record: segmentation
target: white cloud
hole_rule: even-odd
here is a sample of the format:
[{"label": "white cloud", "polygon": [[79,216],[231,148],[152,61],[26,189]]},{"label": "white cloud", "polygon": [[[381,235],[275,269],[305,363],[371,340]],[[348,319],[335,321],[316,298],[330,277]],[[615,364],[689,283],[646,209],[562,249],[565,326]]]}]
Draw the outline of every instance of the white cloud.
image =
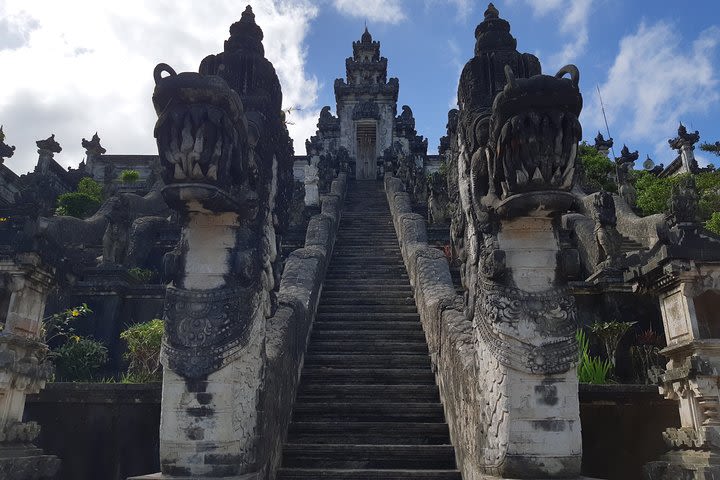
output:
[{"label": "white cloud", "polygon": [[[666,141],[657,141],[658,135],[669,139],[676,131],[679,121],[691,124],[693,114],[701,113],[717,107],[720,96],[717,89],[718,81],[712,59],[720,40],[720,28],[712,27],[700,33],[692,43],[680,37],[673,25],[665,22],[658,22],[651,25],[641,23],[637,32],[622,38],[618,54],[608,74],[608,78],[600,87],[609,123],[615,137],[631,138],[635,141],[647,141],[655,144],[655,154],[658,158],[667,156],[668,146]],[[593,132],[604,126],[598,95],[586,97],[586,109],[581,116],[586,132]]]},{"label": "white cloud", "polygon": [[[151,104],[153,67],[160,62],[166,62],[179,71],[197,71],[200,61],[208,54],[221,52],[231,23],[239,19],[245,5],[232,0],[212,0],[199,8],[194,4],[166,0],[111,2],[76,0],[72,2],[5,0],[0,5],[0,63],[3,67],[0,124],[4,124],[7,142],[17,146],[15,156],[4,163],[19,174],[32,169],[37,161],[35,140],[55,134],[64,151],[55,157],[64,166],[77,165],[85,153],[79,142],[97,131],[109,153],[156,153],[152,131],[156,117]],[[263,31],[266,56],[274,65],[283,88],[283,106],[302,108],[291,116],[295,124],[289,127],[298,154],[304,152],[304,141],[313,131],[319,110],[317,106],[318,80],[306,73],[303,43],[318,9],[312,0],[248,0]]]},{"label": "white cloud", "polygon": [[578,57],[584,52],[589,40],[588,25],[592,0],[572,0],[568,6],[566,6],[567,11],[560,24],[560,31],[564,34],[572,36],[572,40],[564,45],[561,51],[555,54],[550,57],[550,63],[556,67],[560,67],[569,63],[576,62]]},{"label": "white cloud", "polygon": [[470,17],[474,7],[474,2],[471,0],[425,0],[425,9],[428,10],[439,8],[444,8],[445,4],[450,4],[456,8],[457,20],[464,22],[471,21],[476,23],[477,18]]},{"label": "white cloud", "polygon": [[352,17],[362,19],[373,22],[396,24],[404,20],[406,16],[402,8],[401,0],[333,0],[333,5],[341,14]]},{"label": "white cloud", "polygon": [[694,153],[695,158],[698,163],[699,167],[703,168],[713,164],[704,154],[698,154],[696,149]]},{"label": "white cloud", "polygon": [[[589,40],[589,22],[592,4],[593,0],[524,0],[527,5],[531,7],[534,15],[538,17],[543,17],[551,14],[559,19],[559,32],[569,38],[559,51],[549,56],[549,70],[556,70],[569,63],[577,62],[578,57],[584,53]],[[514,0],[508,2],[514,4]]]}]

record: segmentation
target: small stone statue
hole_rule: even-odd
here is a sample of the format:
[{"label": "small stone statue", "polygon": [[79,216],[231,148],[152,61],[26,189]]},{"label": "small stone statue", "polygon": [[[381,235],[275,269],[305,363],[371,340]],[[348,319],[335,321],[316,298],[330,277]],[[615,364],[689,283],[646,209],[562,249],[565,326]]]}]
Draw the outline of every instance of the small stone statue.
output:
[{"label": "small stone statue", "polygon": [[698,203],[699,197],[697,190],[695,179],[693,176],[688,176],[682,179],[679,183],[673,186],[671,197],[668,203],[669,215],[673,224],[692,224],[697,222]]},{"label": "small stone statue", "polygon": [[429,189],[428,206],[428,224],[448,222],[448,207],[447,182],[445,176],[438,172],[434,172],[430,177],[428,188]]},{"label": "small stone statue", "polygon": [[597,270],[618,270],[623,268],[624,259],[621,251],[622,237],[616,227],[617,220],[614,201],[612,194],[602,191],[596,194],[593,202],[595,222],[595,235],[598,246],[598,257]]},{"label": "small stone statue", "polygon": [[120,201],[117,207],[113,208],[106,217],[108,221],[102,242],[103,244],[103,253],[101,265],[106,266],[113,266],[122,265],[126,255],[129,239],[129,234],[131,223],[131,216],[127,202],[123,197],[119,197]]},{"label": "small stone statue", "polygon": [[620,195],[631,208],[635,209],[637,205],[637,191],[631,183],[630,180],[630,171],[633,169],[634,163],[639,157],[638,151],[630,152],[627,146],[623,145],[620,158],[616,158],[619,191]]}]

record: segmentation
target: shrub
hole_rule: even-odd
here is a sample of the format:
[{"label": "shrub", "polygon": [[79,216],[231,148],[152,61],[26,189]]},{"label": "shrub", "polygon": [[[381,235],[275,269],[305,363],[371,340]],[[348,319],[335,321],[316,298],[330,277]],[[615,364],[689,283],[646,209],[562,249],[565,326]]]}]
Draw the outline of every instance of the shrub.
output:
[{"label": "shrub", "polygon": [[128,270],[128,274],[137,280],[142,283],[147,283],[151,281],[155,276],[157,272],[153,270],[149,269],[145,269],[137,267],[135,267]]},{"label": "shrub", "polygon": [[108,350],[103,344],[95,340],[89,338],[73,336],[53,353],[54,360],[56,368],[56,379],[63,381],[73,381],[88,382],[97,380],[98,374],[108,361]]},{"label": "shrub", "polygon": [[162,380],[162,371],[159,358],[164,326],[163,321],[159,319],[154,319],[148,322],[134,325],[121,332],[120,337],[128,343],[128,350],[124,358],[129,361],[128,373],[123,381],[131,383],[141,383]]},{"label": "shrub", "polygon": [[714,212],[711,216],[709,220],[705,224],[705,228],[710,231],[716,234],[720,235],[720,212]]},{"label": "shrub", "polygon": [[123,170],[120,174],[120,181],[125,184],[129,184],[136,183],[139,179],[140,175],[137,170]]},{"label": "shrub", "polygon": [[68,215],[80,218],[87,218],[96,212],[102,201],[102,186],[97,182],[88,177],[81,179],[75,192],[70,192],[62,194],[58,196],[56,214],[59,215]]}]

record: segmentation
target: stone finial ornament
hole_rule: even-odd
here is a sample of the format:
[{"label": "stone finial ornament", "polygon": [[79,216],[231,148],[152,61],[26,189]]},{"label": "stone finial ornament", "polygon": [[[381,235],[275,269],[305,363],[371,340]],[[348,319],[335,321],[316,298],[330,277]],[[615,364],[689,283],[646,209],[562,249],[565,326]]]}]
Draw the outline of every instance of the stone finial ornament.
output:
[{"label": "stone finial ornament", "polygon": [[106,149],[101,145],[99,137],[97,131],[95,133],[90,141],[83,138],[81,144],[86,151],[87,156],[98,156],[106,153]]},{"label": "stone finial ornament", "polygon": [[369,31],[366,25],[365,28],[364,32],[361,37],[361,43],[368,44],[372,43],[372,36]]},{"label": "stone finial ornament", "polygon": [[5,143],[5,134],[3,131],[3,126],[0,125],[0,164],[3,163],[5,158],[9,158],[13,156],[16,148],[15,146],[10,146]]},{"label": "stone finial ornament", "polygon": [[38,152],[41,153],[46,152],[50,154],[59,153],[63,150],[59,143],[55,139],[55,135],[53,134],[46,139],[35,141],[38,148]]},{"label": "stone finial ornament", "polygon": [[595,141],[594,146],[599,152],[606,152],[610,150],[614,143],[613,138],[605,139],[601,132],[600,131],[594,140]]},{"label": "stone finial ornament", "polygon": [[696,130],[695,132],[689,133],[684,125],[680,122],[677,132],[677,136],[673,138],[668,140],[670,147],[676,150],[681,150],[683,147],[691,149],[694,149],[694,145],[698,142],[700,138],[699,131]]}]

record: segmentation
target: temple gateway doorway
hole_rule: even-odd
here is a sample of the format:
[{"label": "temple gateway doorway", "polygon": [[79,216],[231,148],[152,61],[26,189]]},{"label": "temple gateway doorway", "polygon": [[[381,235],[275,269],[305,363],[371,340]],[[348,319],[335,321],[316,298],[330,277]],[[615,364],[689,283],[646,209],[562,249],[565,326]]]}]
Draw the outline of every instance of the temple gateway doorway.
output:
[{"label": "temple gateway doorway", "polygon": [[376,122],[371,121],[365,122],[358,122],[356,126],[357,155],[356,172],[356,180],[373,180],[377,178],[376,167]]}]

